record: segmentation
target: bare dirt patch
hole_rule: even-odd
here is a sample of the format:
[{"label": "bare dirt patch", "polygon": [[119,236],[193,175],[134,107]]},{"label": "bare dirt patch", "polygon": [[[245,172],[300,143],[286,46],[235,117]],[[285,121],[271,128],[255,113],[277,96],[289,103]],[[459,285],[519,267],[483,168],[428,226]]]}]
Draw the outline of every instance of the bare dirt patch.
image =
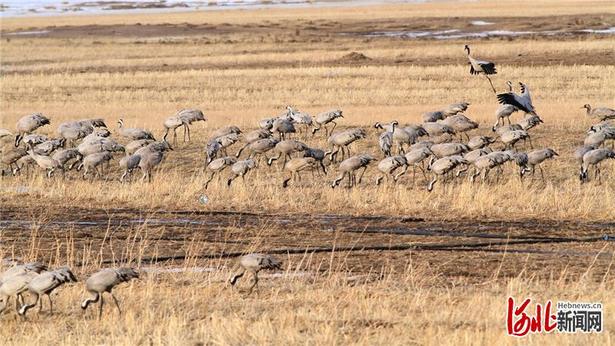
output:
[{"label": "bare dirt patch", "polygon": [[[184,210],[78,209],[53,211],[4,207],[0,211],[3,243],[6,249],[15,249],[17,255],[22,256],[34,237],[38,245],[39,257],[50,260],[59,250],[55,244],[58,239],[70,237],[74,246],[74,259],[81,259],[83,248],[106,248],[101,258],[102,263],[112,263],[116,261],[137,260],[122,252],[128,243],[137,239],[148,244],[146,252],[140,254],[138,260],[145,263],[180,263],[186,260],[187,244],[199,249],[194,258],[205,260],[238,256],[248,249],[280,255],[297,256],[312,254],[318,258],[325,258],[332,255],[343,256],[347,269],[357,273],[373,273],[389,267],[404,269],[411,257],[438,267],[446,276],[465,277],[469,280],[484,280],[503,264],[502,276],[516,276],[522,268],[543,275],[566,268],[571,273],[583,272],[595,260],[606,269],[615,248],[613,242],[602,240],[603,234],[615,234],[615,223],[591,223],[575,221],[556,222],[529,220],[515,222],[495,221],[480,222],[468,220],[453,222],[430,221],[408,217],[290,214],[268,214],[237,212]],[[320,265],[319,270],[327,270],[327,265]]]}]

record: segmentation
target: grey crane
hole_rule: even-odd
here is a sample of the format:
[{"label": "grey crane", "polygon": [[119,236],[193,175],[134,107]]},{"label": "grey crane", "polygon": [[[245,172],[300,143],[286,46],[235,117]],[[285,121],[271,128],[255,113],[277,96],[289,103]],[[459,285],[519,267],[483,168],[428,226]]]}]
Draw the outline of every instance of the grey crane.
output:
[{"label": "grey crane", "polygon": [[487,136],[474,136],[468,141],[467,145],[470,151],[471,150],[480,149],[490,145],[491,144],[495,142],[495,139],[491,137]]},{"label": "grey crane", "polygon": [[519,176],[520,180],[522,180],[524,175],[529,169],[527,168],[528,162],[528,156],[526,153],[522,152],[510,152],[510,157],[512,158],[508,161],[514,161],[517,165],[519,168]]},{"label": "grey crane", "polygon": [[[112,134],[111,133],[107,128],[103,127],[93,127],[92,126],[91,131],[93,131],[84,137],[83,136],[82,142],[93,142],[98,140],[102,138],[106,138],[110,136]],[[67,139],[65,138],[61,137],[65,140]]]},{"label": "grey crane", "polygon": [[285,168],[290,173],[290,177],[283,179],[282,187],[286,188],[291,180],[296,181],[300,181],[300,172],[308,170],[313,170],[319,168],[319,162],[315,158],[311,157],[301,157],[297,158],[294,158],[288,161]]},{"label": "grey crane", "polygon": [[435,144],[430,147],[431,151],[436,158],[442,158],[448,156],[459,155],[468,151],[469,151],[469,147],[465,144],[452,142],[454,143],[445,143]]},{"label": "grey crane", "polygon": [[253,278],[252,284],[247,291],[249,295],[258,284],[258,273],[262,270],[282,270],[282,262],[270,255],[256,253],[252,253],[240,257],[231,271],[232,273],[229,282],[231,286],[234,286],[241,277],[245,275],[246,272],[251,274]]},{"label": "grey crane", "polygon": [[28,310],[35,306],[39,302],[39,313],[42,309],[42,301],[40,298],[41,295],[47,295],[49,302],[49,312],[53,314],[53,304],[50,295],[57,288],[66,283],[73,282],[77,282],[77,279],[71,270],[67,267],[63,267],[58,269],[40,274],[32,279],[27,286],[27,290],[36,296],[36,300],[31,304],[24,304],[19,310],[18,314],[25,316]]},{"label": "grey crane", "polygon": [[276,144],[273,150],[277,152],[277,156],[274,156],[268,159],[267,164],[270,165],[275,161],[283,157],[283,163],[282,168],[284,168],[286,164],[287,160],[291,160],[291,154],[296,153],[303,152],[309,148],[305,143],[295,140],[282,140]]},{"label": "grey crane", "polygon": [[259,128],[267,130],[271,130],[273,126],[274,121],[278,118],[276,117],[272,117],[274,118],[266,118],[259,121],[258,124]]},{"label": "grey crane", "polygon": [[310,157],[315,159],[318,163],[324,174],[326,174],[327,173],[326,168],[324,164],[324,160],[326,156],[325,151],[320,149],[314,148],[307,148],[304,152],[304,157]]},{"label": "grey crane", "polygon": [[130,142],[124,146],[124,150],[127,155],[131,155],[135,153],[137,150],[150,144],[156,141],[149,139],[142,139],[140,140],[135,140]]},{"label": "grey crane", "polygon": [[450,134],[453,135],[455,134],[455,130],[451,127],[447,125],[441,123],[435,122],[429,122],[422,125],[423,129],[427,132],[430,137],[433,136],[438,136],[446,134]]},{"label": "grey crane", "polygon": [[139,167],[143,173],[142,181],[148,180],[148,182],[152,182],[152,171],[157,165],[161,163],[164,157],[164,152],[168,151],[173,149],[168,142],[164,141],[154,142],[136,151],[134,155],[140,156]]},{"label": "grey crane", "polygon": [[615,125],[612,124],[608,121],[603,121],[601,122],[591,126],[587,133],[593,133],[608,129],[608,131],[615,131]]},{"label": "grey crane", "polygon": [[512,124],[508,125],[505,125],[498,127],[495,129],[495,133],[499,136],[500,136],[505,133],[510,131],[523,130],[522,126],[518,124]]},{"label": "grey crane", "polygon": [[[517,107],[511,104],[501,104],[495,112],[496,122],[491,129],[495,132],[496,128],[499,126],[500,122],[504,125],[504,119],[508,119],[508,124],[511,124],[510,117],[511,115],[519,110]],[[512,84],[511,80],[506,82],[509,88],[508,92],[511,93],[513,92]]]},{"label": "grey crane", "polygon": [[505,163],[505,161],[500,161],[489,155],[478,156],[472,163],[475,168],[475,174],[470,175],[470,179],[473,183],[476,177],[483,173],[482,180],[484,182],[486,181],[488,174],[490,170],[501,165]]},{"label": "grey crane", "polygon": [[65,122],[60,124],[57,129],[58,135],[67,140],[68,145],[73,145],[74,141],[85,137],[93,132],[95,128],[106,128],[106,125],[103,119],[84,119],[82,120]]},{"label": "grey crane", "polygon": [[[340,173],[332,183],[330,187],[334,188],[339,185],[346,175],[348,176],[348,187],[352,187],[361,182],[362,177],[370,163],[375,160],[371,155],[365,154],[358,154],[360,155],[353,156],[341,162],[338,168],[338,170]],[[361,168],[363,169],[359,177],[358,182],[355,176],[355,172]]]},{"label": "grey crane", "polygon": [[130,140],[147,139],[155,140],[154,135],[149,131],[144,129],[136,128],[129,128],[125,127],[123,119],[119,119],[118,124],[119,128],[118,128],[120,136],[130,139]]},{"label": "grey crane", "polygon": [[177,136],[176,130],[183,125],[184,129],[184,143],[186,140],[186,131],[187,123],[182,120],[182,118],[177,115],[169,117],[163,122],[164,131],[163,140],[167,140],[168,135],[171,130],[173,131],[173,142],[175,145]]},{"label": "grey crane", "polygon": [[358,128],[350,129],[340,132],[334,133],[328,138],[328,142],[331,146],[332,150],[328,152],[329,157],[330,161],[334,161],[337,154],[341,149],[342,153],[342,157],[343,159],[346,151],[349,156],[350,154],[349,145],[356,141],[366,137],[366,133],[364,129]]},{"label": "grey crane", "polygon": [[599,166],[601,162],[607,159],[615,159],[615,151],[610,149],[603,148],[591,150],[585,153],[583,157],[583,161],[581,169],[580,177],[581,183],[589,181],[589,176],[588,171],[591,166],[595,167],[595,176],[600,182],[600,177],[601,171]]},{"label": "grey crane", "polygon": [[585,137],[584,142],[584,146],[588,146],[597,147],[595,148],[602,146],[607,139],[608,133],[607,133],[603,131],[597,131],[599,132],[594,132],[590,133]]},{"label": "grey crane", "polygon": [[227,181],[227,186],[231,186],[232,181],[238,177],[241,177],[245,182],[245,175],[251,170],[257,166],[257,164],[255,160],[248,158],[248,159],[235,162],[231,167],[231,177]]},{"label": "grey crane", "polygon": [[427,189],[430,193],[432,191],[434,184],[447,174],[451,172],[455,168],[464,164],[466,165],[470,163],[461,156],[457,155],[440,158],[430,164],[429,169],[433,174],[433,179],[428,183]]},{"label": "grey crane", "polygon": [[226,156],[227,155],[227,148],[238,142],[240,139],[239,134],[233,133],[229,133],[224,135],[216,137],[216,139],[220,144],[221,148],[220,149],[222,153]]},{"label": "grey crane", "polygon": [[16,163],[15,162],[16,168],[16,172],[20,172],[25,168],[26,168],[26,172],[30,173],[28,167],[36,165],[36,162],[31,156],[27,155],[18,159]]},{"label": "grey crane", "polygon": [[444,119],[441,123],[450,127],[459,135],[465,134],[467,139],[469,140],[468,132],[472,130],[476,129],[480,126],[477,122],[473,121],[464,115],[462,114],[455,114],[457,115],[450,116]]},{"label": "grey crane", "polygon": [[[378,163],[377,168],[383,174],[376,177],[376,185],[379,186],[384,176],[389,182],[392,178],[393,183],[397,182],[398,178],[403,175],[407,171],[408,163],[405,156],[398,155],[394,156],[386,157]],[[393,173],[403,166],[402,171],[394,175]]]},{"label": "grey crane", "polygon": [[0,284],[0,314],[5,311],[8,306],[11,297],[15,296],[16,302],[15,307],[17,311],[19,307],[18,302],[23,300],[22,294],[27,290],[27,286],[32,279],[39,275],[36,271],[28,271],[26,272],[17,274],[5,277]]},{"label": "grey crane", "polygon": [[[379,136],[379,146],[382,152],[386,157],[391,156],[391,151],[393,144],[393,134],[398,123],[398,122],[394,120],[390,123],[390,128],[388,129]],[[383,126],[377,122],[373,127],[383,129]]]},{"label": "grey crane", "polygon": [[265,129],[256,129],[244,135],[244,141],[247,143],[237,151],[236,157],[239,158],[242,152],[251,144],[257,141],[262,139],[266,139],[271,138],[272,134],[269,130]]},{"label": "grey crane", "polygon": [[240,128],[236,126],[233,125],[220,128],[214,131],[210,136],[210,138],[217,138],[233,134],[236,135],[240,135],[242,132]]},{"label": "grey crane", "polygon": [[541,175],[542,180],[544,181],[544,174],[543,169],[540,164],[544,162],[545,160],[555,158],[555,156],[558,156],[558,153],[554,150],[550,148],[546,148],[544,149],[540,149],[532,151],[527,154],[527,161],[526,165],[530,171],[531,174],[534,175],[536,165],[540,169]]},{"label": "grey crane", "polygon": [[515,131],[510,131],[503,133],[500,137],[500,139],[505,146],[505,149],[514,148],[516,144],[519,140],[529,141],[530,147],[533,148],[533,146],[529,135],[526,131],[522,130],[513,130]]},{"label": "grey crane", "polygon": [[313,122],[313,118],[307,113],[298,111],[294,109],[290,106],[287,106],[287,116],[294,124],[301,125],[305,128],[305,133],[307,134],[309,127],[312,126]]},{"label": "grey crane", "polygon": [[583,145],[585,146],[577,147],[574,152],[573,155],[577,163],[578,163],[582,171],[583,157],[586,153],[590,151],[598,148],[597,146],[589,145]]},{"label": "grey crane", "polygon": [[[312,136],[323,127],[325,128],[325,136],[329,136],[333,131],[337,125],[335,120],[339,118],[343,118],[342,110],[337,109],[331,110],[321,113],[317,114],[313,120],[315,126],[312,130]],[[327,125],[332,122],[333,126],[329,131]]]},{"label": "grey crane", "polygon": [[[398,122],[394,120],[391,124],[385,125],[378,123],[375,124],[374,127],[386,130],[385,134],[382,134],[383,140],[386,141],[385,137],[390,138],[391,143],[396,145],[398,149],[398,154],[402,154],[405,153],[405,148],[406,144],[409,147],[417,141],[419,137],[429,135],[427,131],[421,126],[417,125],[411,125],[404,127],[398,127]],[[392,132],[392,135],[384,135],[388,132]],[[390,147],[389,152],[390,154]],[[382,150],[382,144],[381,147]]]},{"label": "grey crane", "polygon": [[246,148],[249,152],[248,158],[255,158],[259,160],[263,156],[267,162],[269,159],[266,154],[266,153],[274,148],[279,142],[279,140],[275,138],[267,138],[265,139],[258,140],[251,143]]},{"label": "grey crane", "polygon": [[443,110],[444,116],[444,118],[464,112],[467,110],[470,103],[466,101],[461,101],[463,102],[454,103],[449,105]]},{"label": "grey crane", "polygon": [[601,124],[592,126],[588,131],[588,135],[585,140],[587,145],[591,145],[598,146],[604,144],[605,141],[610,140],[615,140],[615,127],[607,123],[603,123]]},{"label": "grey crane", "polygon": [[124,146],[109,138],[97,138],[99,139],[92,140],[88,142],[84,142],[78,145],[77,148],[79,152],[82,156],[86,156],[91,154],[98,153],[105,151],[112,152],[116,152],[125,151]]},{"label": "grey crane", "polygon": [[213,180],[214,176],[222,172],[226,168],[231,166],[237,162],[237,159],[233,157],[223,157],[214,160],[207,165],[206,170],[212,173],[211,174],[204,184],[204,189],[208,189],[208,184]]},{"label": "grey crane", "polygon": [[48,270],[48,266],[43,263],[39,262],[30,262],[23,264],[18,264],[11,267],[2,273],[0,275],[0,284],[10,277],[17,275],[24,274],[30,272],[40,273]]},{"label": "grey crane", "polygon": [[526,116],[518,123],[521,127],[523,130],[527,131],[537,126],[542,123],[544,123],[542,119],[537,115],[532,115],[526,114]]},{"label": "grey crane", "polygon": [[210,139],[207,143],[205,147],[206,159],[206,163],[208,164],[217,157],[219,152],[220,152],[222,147],[220,143],[217,138],[213,138],[215,139]]},{"label": "grey crane", "polygon": [[494,151],[491,148],[487,147],[482,147],[484,148],[475,149],[470,151],[463,154],[463,156],[468,162],[472,163],[477,159],[482,156],[488,155]]},{"label": "grey crane", "polygon": [[63,138],[59,138],[61,139],[54,139],[48,140],[33,147],[33,152],[40,155],[44,155],[48,156],[49,155],[54,151],[59,148],[63,148],[66,140]]},{"label": "grey crane", "polygon": [[[25,149],[19,147],[15,147],[12,143],[10,148],[3,148],[2,152],[0,156],[0,162],[6,166],[10,169],[12,175],[15,175],[19,169],[18,167],[14,167],[19,159],[29,154]],[[2,170],[2,175],[4,175],[6,171]]]},{"label": "grey crane", "polygon": [[[8,299],[13,295],[17,295],[15,308],[18,309],[19,299],[23,304],[23,298],[21,294],[24,283],[27,284],[31,278],[48,269],[46,265],[40,262],[30,262],[30,263],[14,265],[2,273],[0,275],[0,292],[4,291],[5,294],[1,300],[5,303],[5,308],[8,303]],[[26,276],[17,279],[13,281],[14,276]],[[4,283],[8,284],[3,288]]]},{"label": "grey crane", "polygon": [[588,116],[596,118],[600,120],[600,121],[604,121],[610,119],[615,119],[615,109],[608,108],[606,107],[592,108],[589,104],[585,104],[582,108],[586,108],[586,113]]},{"label": "grey crane", "polygon": [[296,131],[295,127],[292,120],[284,118],[279,118],[273,121],[271,132],[277,132],[280,140],[287,139],[287,136],[290,140],[290,134],[295,133]]},{"label": "grey crane", "polygon": [[49,140],[48,136],[37,134],[28,134],[23,136],[21,141],[28,146],[32,145],[32,146],[41,144]]},{"label": "grey crane", "polygon": [[139,168],[139,164],[142,156],[134,154],[130,154],[132,155],[127,155],[121,158],[119,162],[119,164],[120,168],[124,170],[123,174],[120,178],[120,182],[124,182],[127,176],[131,175],[134,170],[138,168]]},{"label": "grey crane", "polygon": [[467,54],[470,66],[470,75],[476,75],[483,74],[488,80],[492,88],[494,93],[496,93],[495,87],[494,87],[492,82],[489,76],[497,73],[495,63],[489,61],[481,60],[472,57],[469,45],[465,45],[464,48]]},{"label": "grey crane", "polygon": [[107,151],[103,151],[101,152],[93,153],[83,157],[83,158],[80,164],[77,168],[78,171],[85,167],[83,178],[85,179],[90,171],[94,171],[94,177],[99,177],[102,175],[102,171],[98,168],[104,163],[110,161],[113,157],[111,152]]},{"label": "grey crane", "polygon": [[32,149],[28,151],[28,153],[40,168],[44,169],[47,173],[46,174],[49,179],[55,170],[59,170],[63,171],[63,166],[56,160],[51,157],[42,155],[35,154]]},{"label": "grey crane", "polygon": [[184,130],[184,143],[186,140],[186,134],[189,142],[190,140],[190,126],[193,122],[202,121],[207,121],[207,119],[201,110],[197,109],[183,109],[179,111],[175,115],[183,122]]},{"label": "grey crane", "polygon": [[425,177],[425,172],[424,163],[426,159],[430,157],[434,153],[430,150],[430,146],[424,146],[422,147],[417,147],[413,148],[408,152],[404,156],[406,160],[408,166],[412,166],[413,170],[413,183],[415,182],[416,172],[416,168],[417,166]]},{"label": "grey crane", "polygon": [[497,95],[497,98],[500,104],[507,104],[512,105],[516,107],[520,110],[525,112],[529,114],[536,115],[535,109],[532,102],[530,93],[529,89],[525,83],[519,82],[521,90],[521,94],[517,94],[513,92],[503,93]]},{"label": "grey crane", "polygon": [[435,123],[436,121],[444,119],[445,116],[444,111],[440,110],[438,111],[432,111],[423,113],[422,116],[423,123]]},{"label": "grey crane", "polygon": [[82,310],[86,310],[91,303],[96,303],[100,300],[98,319],[100,319],[102,315],[104,300],[103,294],[107,291],[112,297],[120,315],[121,315],[121,311],[118,300],[111,290],[119,284],[130,281],[130,280],[139,278],[139,273],[133,268],[123,267],[125,268],[107,268],[95,273],[88,278],[85,284],[87,291],[93,295],[93,297],[84,300],[81,305]]},{"label": "grey crane", "polygon": [[24,135],[32,132],[43,126],[50,124],[50,120],[46,117],[40,113],[34,113],[23,117],[18,120],[16,124],[16,128],[15,147],[18,147]]}]

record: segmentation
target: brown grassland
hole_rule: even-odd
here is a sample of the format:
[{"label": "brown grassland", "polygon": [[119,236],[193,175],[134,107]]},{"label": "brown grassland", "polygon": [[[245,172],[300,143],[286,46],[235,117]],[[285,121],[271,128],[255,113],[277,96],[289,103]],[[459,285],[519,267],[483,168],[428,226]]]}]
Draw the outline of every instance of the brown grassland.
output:
[{"label": "brown grassland", "polygon": [[[201,108],[209,120],[193,125],[191,143],[178,142],[155,173],[153,184],[141,182],[138,172],[131,183],[120,184],[116,156],[106,179],[85,181],[75,172],[47,179],[36,169],[17,177],[0,177],[0,256],[72,266],[81,280],[101,266],[128,264],[141,268],[143,278],[117,289],[125,313],[120,317],[107,303],[106,317],[97,322],[93,310],[83,314],[77,304],[85,296],[81,283],[66,286],[54,293],[54,315],[31,313],[24,322],[10,309],[1,316],[0,337],[4,344],[166,344],[173,345],[218,344],[615,344],[615,277],[610,273],[615,253],[612,242],[595,241],[604,233],[615,234],[615,162],[603,164],[603,180],[580,185],[573,153],[595,120],[586,116],[582,104],[615,106],[615,36],[586,34],[478,39],[469,41],[477,56],[497,62],[496,89],[504,92],[506,80],[527,82],[543,125],[531,130],[534,148],[554,148],[561,156],[544,164],[546,180],[528,178],[521,183],[508,167],[502,181],[471,184],[466,177],[426,192],[427,178],[403,178],[399,185],[374,187],[375,167],[368,169],[364,183],[354,190],[328,187],[336,172],[333,164],[326,178],[306,174],[301,182],[285,190],[281,186],[284,173],[275,167],[261,167],[228,189],[222,181],[214,181],[206,192],[211,202],[201,206],[205,142],[214,129],[232,124],[246,130],[256,128],[257,120],[281,113],[287,103],[311,114],[336,107],[345,111],[338,128],[364,126],[370,135],[351,149],[380,156],[373,122],[397,119],[401,124],[421,122],[421,114],[464,99],[472,103],[466,115],[480,123],[479,134],[490,134],[497,103],[486,79],[469,75],[462,40],[409,40],[362,35],[371,31],[475,29],[467,24],[474,19],[496,22],[496,29],[526,31],[600,29],[615,26],[615,7],[611,1],[482,1],[353,7],[84,16],[69,16],[2,19],[0,50],[0,127],[12,130],[19,116],[42,111],[53,123],[37,132],[54,135],[57,124],[72,119],[103,117],[114,132],[117,119],[123,118],[130,127],[145,127],[162,137],[162,120],[185,107]],[[520,340],[505,336],[505,305],[507,296],[604,303],[604,331],[600,334],[536,335]],[[284,272],[262,276],[257,293],[247,297],[225,284],[232,256],[253,251],[273,252],[284,261]],[[325,149],[327,141],[321,133],[314,137],[298,137],[311,145]],[[531,14],[511,13],[510,7],[532,6]],[[49,31],[38,35],[10,35],[22,31]]]}]

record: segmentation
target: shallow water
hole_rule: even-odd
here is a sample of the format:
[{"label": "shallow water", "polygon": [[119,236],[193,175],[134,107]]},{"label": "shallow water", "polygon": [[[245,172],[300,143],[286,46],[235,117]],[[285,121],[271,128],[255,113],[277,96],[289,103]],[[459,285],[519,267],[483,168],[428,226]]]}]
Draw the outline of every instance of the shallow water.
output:
[{"label": "shallow water", "polygon": [[[604,29],[583,29],[566,31],[562,30],[532,31],[521,31],[495,30],[472,32],[465,32],[458,29],[453,29],[437,31],[377,31],[364,34],[369,37],[397,37],[407,39],[423,39],[421,38],[444,40],[467,38],[509,37],[514,37],[528,35],[540,35],[547,36],[562,35],[585,34],[597,34],[608,35],[615,34],[615,27]],[[475,25],[488,25],[486,24],[475,24],[471,22]]]},{"label": "shallow water", "polygon": [[343,6],[368,5],[390,3],[424,3],[432,0],[395,0],[391,1],[377,0],[357,0],[353,1],[341,0],[314,1],[310,0],[239,0],[139,0],[95,1],[73,0],[0,0],[0,17],[43,16],[69,14],[91,14],[102,13],[169,12],[200,10],[247,9],[280,8],[336,7]]}]

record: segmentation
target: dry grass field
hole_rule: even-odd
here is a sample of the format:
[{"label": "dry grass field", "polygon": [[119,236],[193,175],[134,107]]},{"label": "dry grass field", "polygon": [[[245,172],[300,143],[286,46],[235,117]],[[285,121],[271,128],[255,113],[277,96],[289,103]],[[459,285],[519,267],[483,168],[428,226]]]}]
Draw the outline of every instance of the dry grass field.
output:
[{"label": "dry grass field", "polygon": [[[580,184],[573,152],[595,120],[585,116],[584,103],[615,107],[615,35],[577,32],[615,27],[615,7],[611,1],[476,2],[354,7],[85,16],[2,18],[0,50],[0,127],[12,130],[20,116],[42,111],[53,123],[37,131],[54,137],[57,125],[66,120],[102,117],[114,133],[120,117],[131,127],[145,127],[162,138],[164,119],[183,108],[201,108],[209,120],[193,125],[191,143],[177,142],[154,174],[154,183],[141,182],[138,171],[131,183],[121,184],[117,154],[105,179],[84,181],[76,171],[48,179],[35,167],[26,174],[0,177],[0,257],[43,261],[51,266],[70,265],[81,280],[100,267],[127,264],[139,267],[142,278],[117,289],[125,314],[120,316],[107,304],[106,318],[97,322],[93,310],[83,314],[78,304],[85,294],[81,283],[66,286],[54,294],[54,315],[31,313],[24,322],[10,309],[2,315],[0,333],[3,344],[237,345],[252,344],[614,344],[613,243],[596,240],[604,234],[615,234],[615,161],[603,164],[603,181]],[[233,124],[245,130],[255,129],[258,120],[280,114],[288,103],[311,114],[339,107],[345,113],[337,128],[364,127],[369,136],[352,147],[353,153],[366,152],[381,158],[374,123],[398,120],[400,124],[421,123],[421,114],[465,99],[471,103],[467,115],[481,124],[476,134],[490,135],[497,103],[485,77],[470,76],[463,47],[468,42],[477,56],[497,62],[498,72],[493,79],[498,92],[506,89],[506,80],[527,82],[543,124],[531,131],[534,148],[554,148],[561,156],[544,164],[546,179],[518,179],[509,166],[500,182],[470,183],[466,177],[426,192],[427,177],[404,177],[397,186],[374,186],[376,166],[369,167],[359,188],[331,190],[336,165],[330,165],[327,177],[306,174],[300,183],[284,190],[282,169],[263,165],[230,188],[216,180],[203,192],[204,146],[214,129]],[[505,306],[508,295],[539,300],[598,301],[604,304],[604,330],[601,334],[537,335],[518,340],[505,335]],[[247,297],[225,283],[234,255],[255,251],[275,253],[284,263],[285,271],[263,275],[257,293]],[[560,35],[539,34],[466,40],[404,39],[366,35],[376,31],[428,31],[453,30],[567,31]],[[314,147],[327,148],[324,132],[299,138]],[[511,13],[510,7],[532,6],[532,14]],[[477,20],[495,22],[494,27],[477,27],[468,23]],[[197,199],[205,192],[210,202],[202,206]]]}]

